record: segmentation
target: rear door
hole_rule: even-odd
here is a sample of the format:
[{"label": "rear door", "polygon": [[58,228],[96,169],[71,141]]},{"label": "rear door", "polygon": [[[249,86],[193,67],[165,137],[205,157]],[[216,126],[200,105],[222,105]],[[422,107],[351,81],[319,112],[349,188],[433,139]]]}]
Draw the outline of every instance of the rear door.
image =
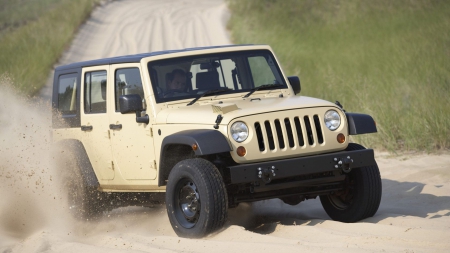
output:
[{"label": "rear door", "polygon": [[92,165],[99,179],[108,180],[114,179],[114,170],[112,160],[111,146],[109,132],[109,121],[107,107],[107,102],[111,99],[106,95],[108,94],[107,79],[109,66],[97,66],[95,67],[83,68],[82,73],[81,94],[80,109],[82,137],[82,141],[86,150]]},{"label": "rear door", "polygon": [[130,180],[156,179],[156,172],[155,159],[153,145],[153,140],[150,125],[136,122],[136,113],[120,114],[119,95],[138,94],[142,98],[145,109],[144,93],[140,64],[137,63],[133,64],[129,64],[110,65],[111,77],[110,81],[114,83],[114,88],[113,93],[114,99],[110,105],[114,109],[109,112],[109,128],[111,132],[112,151],[113,155],[114,167],[118,169],[124,178]]}]

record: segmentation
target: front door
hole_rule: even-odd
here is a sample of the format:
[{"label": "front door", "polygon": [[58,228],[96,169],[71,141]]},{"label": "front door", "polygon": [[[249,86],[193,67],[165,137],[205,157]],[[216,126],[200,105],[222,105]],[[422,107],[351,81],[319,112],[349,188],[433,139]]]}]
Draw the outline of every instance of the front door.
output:
[{"label": "front door", "polygon": [[153,140],[150,125],[136,122],[136,113],[120,114],[119,95],[136,94],[140,95],[144,103],[144,92],[139,64],[119,64],[110,66],[111,76],[110,81],[114,83],[114,109],[109,114],[109,118],[114,166],[118,170],[124,178],[129,180],[150,179],[156,179],[156,174],[155,161],[153,145]]},{"label": "front door", "polygon": [[110,98],[107,97],[107,74],[109,66],[101,66],[97,67],[83,68],[82,77],[81,102],[81,108],[80,112],[82,129],[82,141],[86,150],[93,168],[100,180],[110,180],[114,179],[115,174],[113,169],[111,147],[109,136],[109,118],[107,112],[107,102]]}]

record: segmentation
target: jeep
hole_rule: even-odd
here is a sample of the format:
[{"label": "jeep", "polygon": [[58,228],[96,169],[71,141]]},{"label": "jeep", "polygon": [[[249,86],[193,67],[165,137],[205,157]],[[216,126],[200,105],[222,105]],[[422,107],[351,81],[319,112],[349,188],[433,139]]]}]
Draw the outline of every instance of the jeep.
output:
[{"label": "jeep", "polygon": [[66,183],[69,190],[69,207],[74,214],[84,219],[92,219],[113,208],[132,205],[147,206],[165,202],[169,221],[179,237],[202,237],[222,228],[227,219],[227,211],[240,203],[278,198],[288,205],[296,205],[302,201],[319,197],[324,209],[331,219],[342,222],[354,222],[373,216],[379,207],[382,189],[380,174],[372,150],[350,141],[350,136],[377,132],[376,125],[371,115],[346,112],[341,104],[299,95],[301,89],[299,76],[285,76],[270,46],[264,45],[230,45],[155,52],[87,61],[57,67],[54,74],[52,135],[53,143],[63,145],[67,161],[61,164],[61,171],[67,172]]}]

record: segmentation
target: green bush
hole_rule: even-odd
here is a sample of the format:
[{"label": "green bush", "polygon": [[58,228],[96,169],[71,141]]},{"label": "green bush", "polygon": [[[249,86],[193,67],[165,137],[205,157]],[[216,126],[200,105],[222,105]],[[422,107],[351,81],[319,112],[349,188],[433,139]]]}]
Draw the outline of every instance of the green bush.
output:
[{"label": "green bush", "polygon": [[75,1],[69,0],[24,0],[20,1],[12,0],[1,0],[0,5],[0,23],[1,27],[0,36],[0,74],[6,74],[13,78],[14,84],[21,93],[28,95],[33,95],[45,85],[49,72],[62,53],[70,43],[76,31],[80,25],[90,14],[95,4],[99,0],[79,0]]},{"label": "green bush", "polygon": [[371,114],[377,122],[378,134],[363,135],[355,138],[367,146],[392,150],[433,150],[450,148],[450,1],[412,0],[374,0],[370,1],[348,0],[343,1],[335,0],[230,0],[229,5],[232,15],[228,25],[235,43],[270,44],[275,51],[287,75],[299,75],[302,81],[302,95],[324,98],[331,101],[339,100],[347,111]]}]

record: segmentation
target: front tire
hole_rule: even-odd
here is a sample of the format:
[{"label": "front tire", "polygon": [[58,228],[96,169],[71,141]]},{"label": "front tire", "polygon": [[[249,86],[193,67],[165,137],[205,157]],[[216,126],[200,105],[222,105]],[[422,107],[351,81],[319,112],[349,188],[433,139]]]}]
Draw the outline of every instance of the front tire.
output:
[{"label": "front tire", "polygon": [[177,235],[181,237],[194,238],[198,238],[203,237],[222,228],[227,218],[228,201],[225,186],[218,170],[213,164],[206,160],[199,158],[187,159],[176,164],[170,173],[166,189],[166,204],[168,216],[171,224]]},{"label": "front tire", "polygon": [[[332,194],[320,196],[320,200],[327,214],[334,220],[347,223],[359,221],[366,218],[371,217],[377,212],[380,204],[382,192],[382,184],[379,170],[376,164],[373,166],[369,166],[360,168],[356,168],[347,174],[344,189]],[[363,146],[355,143],[350,143],[346,150],[349,151],[366,149]]]}]

